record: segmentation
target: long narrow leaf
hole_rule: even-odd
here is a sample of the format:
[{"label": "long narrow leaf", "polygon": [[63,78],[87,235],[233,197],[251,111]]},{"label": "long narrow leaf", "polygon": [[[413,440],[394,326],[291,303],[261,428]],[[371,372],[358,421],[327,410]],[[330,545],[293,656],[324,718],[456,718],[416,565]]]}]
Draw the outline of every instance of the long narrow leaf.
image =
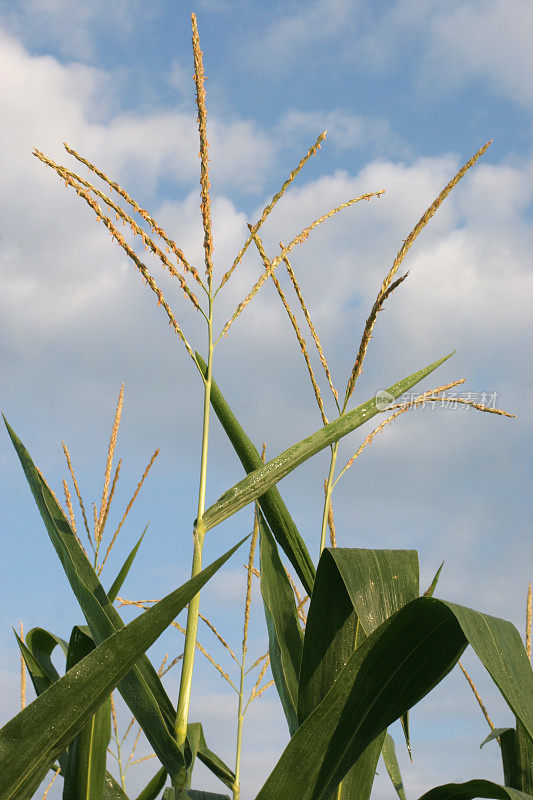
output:
[{"label": "long narrow leaf", "polygon": [[46,773],[50,764],[63,751],[123,677],[127,674],[143,652],[148,649],[191,599],[227,560],[240,545],[241,541],[199,574],[171,593],[102,643],[0,730],[0,797],[4,800],[25,800],[35,790]]},{"label": "long narrow leaf", "polygon": [[[307,621],[301,667],[298,700],[298,717],[301,724],[321,701],[332,686],[343,666],[358,646],[382,623],[407,603],[419,596],[419,570],[417,553],[412,551],[376,550],[347,548],[324,549],[318,568]],[[377,765],[385,734],[384,730],[364,751],[343,778],[337,800],[359,799],[366,800],[370,797]]]},{"label": "long narrow leaf", "polygon": [[[64,775],[63,800],[102,800],[105,785],[107,752],[111,734],[111,697],[107,697],[71,743],[68,748],[68,755]],[[94,639],[78,626],[74,626],[70,640],[66,666],[67,672],[95,649]]]},{"label": "long narrow leaf", "polygon": [[520,722],[517,723],[516,729],[511,728],[504,731],[500,734],[501,752],[505,785],[533,795],[533,742],[528,736]]},{"label": "long narrow leaf", "polygon": [[188,734],[191,727],[199,726],[199,735],[197,739],[197,757],[218,779],[233,791],[235,780],[235,774],[215,753],[208,748],[204,735],[201,723],[193,723],[188,726]]},{"label": "long narrow leaf", "polygon": [[[294,568],[308,595],[311,596],[315,573],[315,568],[306,546],[277,488],[273,485],[257,500],[276,540],[283,550]],[[234,415],[216,383],[212,379],[211,394],[211,404],[247,474],[263,466],[262,460],[256,448]],[[205,377],[207,373],[207,366],[199,353],[195,353],[198,363]]]},{"label": "long narrow leaf", "polygon": [[379,757],[382,750],[385,732],[382,732],[371,744],[367,746],[363,752],[346,774],[339,785],[338,789],[334,796],[330,800],[369,800],[372,792]]},{"label": "long narrow leaf", "polygon": [[[37,696],[43,693],[56,679],[52,680],[45,670],[43,666],[33,653],[21,640],[15,632],[16,638],[34,687]],[[106,771],[102,800],[127,800],[127,797],[120,786],[115,780],[109,772]],[[58,756],[58,760],[60,768],[60,773],[64,778],[66,763],[67,753],[65,752]],[[30,635],[34,631],[39,630],[44,634],[48,634],[51,641],[60,639],[49,632],[42,629],[33,629],[27,634],[26,641],[32,643],[33,639]],[[43,651],[37,649],[39,656],[43,657]],[[51,768],[55,772],[56,764]],[[57,675],[57,680],[59,680],[59,674],[54,670]],[[67,646],[65,642],[65,650]]]},{"label": "long narrow leaf", "polygon": [[127,557],[112,585],[107,593],[110,602],[114,601],[128,574],[148,527],[147,525],[139,539]]},{"label": "long narrow leaf", "polygon": [[53,683],[59,679],[59,673],[54,669],[55,676],[47,670],[46,659],[44,667],[39,659],[34,654],[27,645],[27,640],[25,644],[15,631],[15,636],[18,644],[37,696],[43,693]]},{"label": "long narrow leaf", "polygon": [[358,646],[387,619],[419,594],[419,576],[418,557],[416,551],[358,549],[354,548],[327,548],[322,552],[308,614],[299,681],[298,704],[298,719],[301,724],[328,692],[343,666]]},{"label": "long narrow leaf", "polygon": [[261,589],[269,638],[269,650],[271,667],[277,689],[292,737],[298,726],[297,708],[298,698],[298,679],[302,654],[303,635],[299,622],[294,593],[278,553],[275,541],[261,512],[257,511],[260,535],[260,573]]},{"label": "long narrow leaf", "polygon": [[511,623],[433,598],[419,597],[403,607],[374,631],[350,657],[327,694],[296,732],[258,795],[256,800],[278,800],[282,797],[297,797],[301,800],[326,800],[370,743],[391,724],[421,699],[448,674],[470,642],[517,717],[530,730],[533,705],[533,674],[518,633]]},{"label": "long narrow leaf", "polygon": [[474,798],[488,798],[494,800],[531,800],[532,796],[509,787],[502,786],[486,780],[478,779],[463,783],[452,783],[436,787],[427,792],[418,799],[421,800],[474,800]]},{"label": "long narrow leaf", "polygon": [[382,757],[387,771],[400,800],[406,800],[406,796],[402,777],[399,765],[397,760],[394,741],[390,734],[386,733],[382,749]]},{"label": "long narrow leaf", "polygon": [[[71,529],[66,517],[37,470],[29,454],[4,417],[5,424],[20,460],[26,477],[52,543],[57,553],[69,582],[87,620],[97,645],[123,627],[124,623],[109,599],[88,559]],[[154,750],[170,774],[183,767],[183,754],[176,744],[173,734],[175,710],[155,670],[147,657],[143,655],[119,686],[120,692],[144,731]]]},{"label": "long narrow leaf", "polygon": [[53,682],[59,678],[59,674],[56,669],[51,660],[51,654],[58,645],[63,652],[65,659],[68,651],[68,644],[65,640],[49,631],[38,627],[34,627],[26,634],[25,641],[26,645],[36,659],[39,663],[45,675]]},{"label": "long narrow leaf", "polygon": [[444,565],[444,561],[442,561],[435,574],[428,589],[424,592],[424,596],[432,597],[436,588],[442,570]]},{"label": "long narrow leaf", "polygon": [[136,800],[156,800],[156,799],[165,785],[167,773],[165,769],[161,768],[153,777],[147,785],[138,796]]},{"label": "long narrow leaf", "polygon": [[[218,501],[208,508],[202,518],[202,527],[207,531],[231,516],[239,510],[258,498],[298,466],[323,449],[334,443],[375,416],[380,410],[375,396],[365,403],[328,424],[318,431],[295,444],[267,463],[254,471],[223,494]],[[422,380],[451,356],[450,354],[391,386],[386,391],[392,398],[396,399]]]},{"label": "long narrow leaf", "polygon": [[[105,777],[102,800],[129,800],[122,788],[109,772],[107,770]],[[57,772],[57,765],[55,764],[50,767],[50,769],[53,773]],[[59,768],[59,775],[63,776],[64,772]]]}]

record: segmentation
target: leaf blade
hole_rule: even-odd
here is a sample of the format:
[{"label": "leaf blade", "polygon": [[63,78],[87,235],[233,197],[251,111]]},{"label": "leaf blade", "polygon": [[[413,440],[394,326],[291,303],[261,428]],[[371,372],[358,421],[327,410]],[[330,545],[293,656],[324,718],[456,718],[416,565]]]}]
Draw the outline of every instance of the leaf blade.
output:
[{"label": "leaf blade", "polygon": [[148,528],[148,524],[144,530],[139,539],[128,555],[107,594],[110,602],[114,601],[129,572],[133,562]]},{"label": "leaf blade", "polygon": [[[518,707],[520,720],[527,728],[533,703],[533,674],[520,655],[520,674],[524,682],[514,692],[508,690],[515,674],[507,675],[493,666],[500,660],[500,650],[511,647],[515,659],[517,642],[523,648],[518,632],[511,623],[433,598],[419,597],[404,606],[375,630],[356,650],[339,673],[335,682],[319,704],[300,726],[257,796],[257,800],[276,800],[280,797],[296,796],[301,800],[326,800],[369,744],[386,728],[420,700],[451,671],[470,641],[513,711]],[[486,640],[492,640],[492,650],[478,646]]]},{"label": "leaf blade", "polygon": [[509,787],[501,786],[490,781],[479,779],[475,779],[468,782],[462,783],[452,783],[435,787],[427,792],[418,799],[421,800],[474,800],[474,798],[488,798],[492,800],[531,800],[531,795],[522,792]]},{"label": "leaf blade", "polygon": [[[212,505],[208,508],[202,518],[202,528],[207,531],[228,518],[251,502],[257,499],[289,473],[305,461],[326,447],[334,443],[376,415],[380,410],[374,397],[355,409],[345,414],[304,439],[296,443],[264,465],[256,469],[228,490]],[[395,399],[422,380],[453,354],[449,354],[423,369],[392,385],[386,391]]]},{"label": "leaf blade", "polygon": [[406,796],[402,777],[399,765],[397,760],[394,741],[390,734],[386,732],[382,749],[382,755],[384,763],[392,783],[400,800],[406,800]]},{"label": "leaf blade", "polygon": [[308,614],[298,689],[298,717],[300,725],[320,702],[331,687],[342,667],[356,648],[380,625],[407,603],[419,596],[419,573],[417,551],[379,550],[356,548],[325,548],[320,560]]},{"label": "leaf blade", "polygon": [[64,749],[139,657],[156,639],[191,599],[243,542],[240,542],[199,574],[177,589],[107,639],[2,728],[0,732],[0,795],[7,800],[27,795],[27,787],[31,787],[46,774],[50,764]]},{"label": "leaf blade", "polygon": [[[98,644],[125,626],[122,619],[110,601],[85,553],[74,535],[62,510],[35,466],[27,450],[4,417],[4,421],[51,541],[59,558],[68,580]],[[175,711],[157,673],[147,657],[143,655],[130,672],[121,682],[119,690],[145,733],[153,748],[170,774],[183,762],[183,756],[173,737]]]},{"label": "leaf blade", "polygon": [[303,635],[300,625],[293,591],[279,555],[274,539],[261,512],[257,510],[260,535],[260,582],[269,638],[269,650],[272,673],[292,737],[298,726],[297,704],[298,700],[298,681],[303,643]]},{"label": "leaf blade", "polygon": [[[315,573],[315,567],[305,544],[276,486],[272,486],[257,500],[277,542],[282,548],[298,575],[307,593],[311,596]],[[236,418],[215,381],[212,378],[211,395],[211,404],[223,428],[246,472],[249,473],[263,466],[261,456]],[[207,366],[198,352],[196,352],[197,360],[205,378],[207,374]]]},{"label": "leaf blade", "polygon": [[[63,800],[102,800],[105,786],[107,751],[111,735],[111,702],[108,696],[69,745],[64,775]],[[95,649],[94,639],[79,627],[75,625],[71,635],[67,657],[66,670],[73,668],[79,661]]]}]

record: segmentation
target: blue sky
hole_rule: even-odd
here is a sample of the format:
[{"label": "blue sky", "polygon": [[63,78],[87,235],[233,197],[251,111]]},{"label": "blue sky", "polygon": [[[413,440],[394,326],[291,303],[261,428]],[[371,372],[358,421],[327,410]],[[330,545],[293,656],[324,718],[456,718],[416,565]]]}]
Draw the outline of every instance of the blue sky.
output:
[{"label": "blue sky", "polygon": [[[331,207],[364,192],[386,189],[382,198],[347,209],[313,233],[292,259],[339,388],[343,392],[368,311],[402,241],[450,177],[489,138],[495,141],[439,211],[403,262],[410,274],[378,319],[354,404],[448,352],[458,351],[420,390],[465,376],[464,391],[498,393],[498,405],[518,415],[515,421],[463,409],[429,409],[405,414],[369,447],[336,489],[334,505],[339,545],[418,548],[423,586],[444,558],[440,596],[512,620],[523,634],[526,588],[531,576],[531,436],[532,158],[531,5],[521,0],[464,0],[459,3],[389,2],[373,5],[348,0],[270,3],[205,0],[196,6],[206,74],[216,268],[220,275],[243,243],[247,229],[321,131],[328,128],[326,141],[273,212],[262,232],[269,253]],[[85,4],[54,0],[4,0],[0,7],[0,142],[2,153],[0,236],[0,407],[59,496],[66,471],[60,441],[67,441],[87,507],[100,499],[108,440],[120,384],[126,384],[117,453],[124,463],[109,523],[116,524],[156,446],[161,451],[109,561],[108,582],[149,519],[149,533],[123,593],[130,598],[160,597],[188,577],[192,521],[195,517],[201,417],[201,387],[191,362],[138,275],[88,209],[30,154],[34,146],[77,171],[61,144],[64,139],[122,184],[169,229],[192,262],[202,265],[202,238],[189,7],[166,0],[145,4],[132,0]],[[245,428],[272,455],[321,426],[303,361],[274,287],[267,284],[216,350],[215,377]],[[80,616],[35,508],[6,433],[0,445],[2,568],[0,712],[4,720],[17,711],[19,666],[11,626],[46,627],[66,637]],[[458,670],[412,712],[413,767],[397,745],[410,799],[439,783],[476,777],[501,778],[495,745],[478,750],[487,726]],[[243,797],[254,797],[288,738],[276,695],[269,689],[249,714],[243,761]],[[235,699],[211,666],[198,657],[193,714],[204,722],[209,742],[232,762]],[[310,548],[317,557],[325,453],[286,478],[279,487]],[[235,646],[240,646],[245,553],[234,560],[203,595],[202,608]],[[213,422],[207,499],[212,502],[242,474],[217,422]],[[219,328],[259,275],[259,260],[250,252],[220,298],[217,319]],[[154,272],[193,345],[203,351],[206,341],[200,321],[167,277]],[[252,526],[247,509],[208,535],[205,560],[213,559]],[[511,719],[473,657],[466,656],[497,725]],[[257,596],[250,655],[261,655],[266,630]],[[180,651],[179,633],[171,632],[152,648],[154,662]],[[131,770],[132,796],[155,769],[150,761]],[[363,430],[342,444],[341,456],[350,458],[368,431]],[[378,800],[392,791],[382,773],[375,784]],[[169,694],[176,698],[178,675],[167,676]],[[217,786],[201,772],[204,789]]]}]

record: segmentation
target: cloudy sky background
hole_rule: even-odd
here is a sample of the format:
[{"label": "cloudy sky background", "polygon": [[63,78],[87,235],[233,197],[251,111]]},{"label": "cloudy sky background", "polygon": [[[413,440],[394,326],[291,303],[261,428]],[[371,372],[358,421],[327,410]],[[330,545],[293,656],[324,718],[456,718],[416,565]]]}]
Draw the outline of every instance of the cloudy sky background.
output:
[{"label": "cloudy sky background", "polygon": [[[221,276],[269,199],[325,127],[327,140],[268,219],[262,234],[269,253],[331,207],[364,192],[386,189],[382,198],[350,207],[313,233],[291,258],[342,395],[369,309],[403,239],[451,176],[489,138],[495,141],[450,197],[405,259],[410,275],[380,315],[353,405],[456,348],[456,353],[420,390],[466,376],[465,392],[497,394],[497,405],[517,414],[515,421],[474,411],[431,408],[404,415],[369,447],[335,490],[334,505],[339,545],[419,549],[423,587],[444,558],[439,596],[512,620],[523,634],[527,585],[531,577],[531,371],[533,270],[531,122],[533,111],[530,37],[533,9],[526,0],[453,0],[445,5],[399,0],[374,6],[352,0],[272,3],[204,0],[196,6],[206,72],[216,272]],[[0,7],[0,138],[2,169],[0,185],[0,407],[59,496],[66,471],[60,440],[67,442],[86,505],[100,501],[107,446],[120,384],[126,384],[117,452],[124,462],[107,529],[112,533],[155,447],[158,457],[103,574],[107,585],[149,519],[149,533],[122,594],[134,599],[161,597],[189,577],[192,523],[196,510],[203,391],[194,366],[137,271],[84,204],[31,154],[33,147],[80,172],[61,144],[64,139],[119,182],[170,231],[193,264],[203,263],[189,6],[160,0],[77,3],[60,0],[4,0]],[[322,425],[297,343],[273,285],[269,282],[216,349],[214,375],[245,429],[272,456]],[[11,626],[43,626],[67,638],[80,614],[31,498],[6,432],[0,442],[2,567],[0,717],[5,721],[19,709],[19,663]],[[409,798],[443,782],[481,777],[502,780],[496,744],[478,750],[488,727],[458,669],[412,712],[413,766],[395,734]],[[251,707],[246,723],[242,797],[254,797],[288,740],[283,715],[272,689]],[[192,716],[203,721],[209,744],[232,764],[237,698],[210,665],[198,656]],[[279,487],[315,559],[318,551],[322,485],[329,458],[325,452],[284,480]],[[235,647],[240,647],[246,553],[239,553],[203,594],[202,608]],[[208,503],[241,477],[241,469],[215,419],[209,460]],[[259,260],[251,248],[215,309],[218,330],[259,275]],[[194,348],[206,349],[201,320],[172,281],[152,269]],[[249,508],[207,535],[206,564],[252,528]],[[464,656],[497,726],[511,723],[511,716],[471,654]],[[265,629],[261,605],[256,595],[249,659],[265,651]],[[182,651],[178,632],[161,638],[151,651],[154,663]],[[127,773],[132,797],[156,769],[152,761]],[[362,428],[342,443],[340,461],[354,452],[368,431]],[[201,638],[228,670],[232,665],[205,628]],[[392,788],[380,766],[375,797],[391,797]],[[222,790],[211,776],[199,769],[197,788]],[[167,675],[168,692],[176,699],[178,674]]]}]

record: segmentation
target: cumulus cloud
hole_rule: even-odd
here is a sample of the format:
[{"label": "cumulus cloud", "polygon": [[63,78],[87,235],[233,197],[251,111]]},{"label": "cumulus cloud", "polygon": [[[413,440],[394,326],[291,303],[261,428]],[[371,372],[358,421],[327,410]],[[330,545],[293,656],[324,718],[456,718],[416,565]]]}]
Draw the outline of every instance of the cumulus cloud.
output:
[{"label": "cumulus cloud", "polygon": [[346,34],[348,28],[352,31],[355,7],[349,0],[314,0],[306,5],[305,12],[296,4],[285,5],[280,9],[281,13],[273,13],[268,21],[258,33],[252,34],[242,45],[243,54],[257,69],[266,70],[271,74],[283,75],[306,48],[325,44],[333,35]]},{"label": "cumulus cloud", "polygon": [[405,142],[393,131],[389,122],[383,118],[352,114],[341,108],[327,111],[301,111],[294,109],[288,112],[279,124],[278,129],[281,136],[292,143],[311,140],[318,130],[327,129],[327,146],[343,151],[366,149],[370,147],[373,153],[382,156],[389,156],[393,154],[398,158],[409,156],[410,152]]},{"label": "cumulus cloud", "polygon": [[[335,56],[338,66],[356,63],[365,72],[380,74],[398,66],[404,53],[416,54],[416,69],[409,77],[415,89],[433,93],[437,90],[452,93],[481,79],[494,91],[531,110],[533,99],[531,82],[523,79],[531,70],[531,49],[528,33],[533,23],[533,10],[528,0],[455,0],[439,7],[415,0],[396,0],[385,7],[366,8],[362,3],[347,3],[342,0],[315,0],[303,9],[284,6],[284,14],[276,13],[242,49],[251,66],[274,75],[283,75],[308,47],[317,47],[336,35]],[[276,52],[276,59],[269,55]]]},{"label": "cumulus cloud", "polygon": [[524,75],[530,74],[533,61],[528,33],[533,23],[533,7],[525,0],[492,0],[488,3],[476,0],[467,2],[456,2],[448,4],[445,11],[439,10],[429,22],[430,37],[427,43],[427,59],[433,63],[437,74],[445,63],[448,80],[456,83],[479,78],[487,81],[497,91],[529,109],[533,110],[533,89],[530,81],[524,79]]},{"label": "cumulus cloud", "polygon": [[95,43],[98,35],[111,28],[118,37],[125,38],[130,34],[140,15],[146,16],[149,12],[146,5],[135,0],[116,0],[112,3],[107,3],[103,0],[90,3],[72,3],[67,0],[22,0],[18,2],[6,1],[1,14],[3,24],[30,46],[53,45],[66,57],[87,60],[92,60],[96,58]]}]

